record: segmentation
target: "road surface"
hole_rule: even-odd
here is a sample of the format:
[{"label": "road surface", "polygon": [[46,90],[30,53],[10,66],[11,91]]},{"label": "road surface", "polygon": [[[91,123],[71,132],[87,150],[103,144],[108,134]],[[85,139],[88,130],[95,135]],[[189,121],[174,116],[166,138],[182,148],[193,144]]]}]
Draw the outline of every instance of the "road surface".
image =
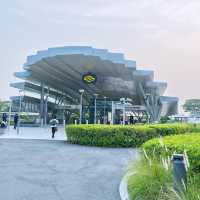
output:
[{"label": "road surface", "polygon": [[0,150],[1,154],[0,159],[0,199],[5,200],[120,200],[118,189],[119,184],[127,164],[130,159],[135,159],[138,157],[137,150],[129,149],[118,149],[106,148],[88,147],[76,145],[71,145],[64,141],[31,140],[9,139],[0,139]]}]

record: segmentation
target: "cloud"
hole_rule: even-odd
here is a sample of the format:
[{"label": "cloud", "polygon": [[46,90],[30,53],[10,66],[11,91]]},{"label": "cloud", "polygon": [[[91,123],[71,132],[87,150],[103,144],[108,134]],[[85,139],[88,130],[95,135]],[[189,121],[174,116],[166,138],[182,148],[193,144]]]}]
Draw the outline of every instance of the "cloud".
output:
[{"label": "cloud", "polygon": [[199,13],[200,7],[200,2],[197,0],[167,0],[150,0],[152,1],[144,0],[57,0],[59,1],[51,0],[36,0],[32,1],[22,0],[16,0],[15,8],[12,12],[21,17],[25,17],[25,13],[28,13],[27,18],[30,22],[47,23],[51,23],[57,25],[77,25],[93,27],[101,26],[106,27],[122,27],[127,26],[133,30],[158,31],[170,30],[175,31],[179,31],[186,30],[188,26],[190,28],[199,28],[200,24],[200,17]]},{"label": "cloud", "polygon": [[[4,66],[10,71],[4,72],[11,74],[15,70],[14,66],[18,66],[22,65],[27,55],[35,50],[56,46],[79,44],[93,45],[97,47],[101,47],[124,52],[131,58],[135,58],[140,65],[154,65],[159,78],[169,82],[169,91],[184,97],[184,92],[191,95],[195,93],[192,91],[183,91],[180,86],[186,83],[191,85],[194,83],[192,76],[188,78],[187,76],[192,69],[196,71],[194,80],[197,82],[198,67],[198,55],[200,44],[199,38],[200,30],[200,17],[199,13],[200,7],[200,0],[27,0],[8,0],[2,2],[0,10],[0,17],[2,29],[0,33],[0,37],[6,39],[1,42],[0,52],[2,52],[4,59],[0,59],[0,66]],[[183,73],[179,84],[175,84],[178,72],[184,69],[185,75]],[[4,75],[0,75],[0,79],[6,83]],[[12,63],[8,58],[12,56]],[[171,71],[176,72],[175,76]]]}]

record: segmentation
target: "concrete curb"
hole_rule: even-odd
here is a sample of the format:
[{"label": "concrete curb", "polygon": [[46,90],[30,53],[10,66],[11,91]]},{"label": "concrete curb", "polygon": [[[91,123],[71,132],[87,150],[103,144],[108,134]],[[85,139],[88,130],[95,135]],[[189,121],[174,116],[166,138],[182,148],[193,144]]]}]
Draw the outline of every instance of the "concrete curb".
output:
[{"label": "concrete curb", "polygon": [[128,187],[127,182],[128,184],[128,178],[132,175],[136,173],[134,172],[132,173],[127,173],[122,179],[119,186],[119,191],[121,199],[122,200],[130,200],[130,198],[128,192]]}]

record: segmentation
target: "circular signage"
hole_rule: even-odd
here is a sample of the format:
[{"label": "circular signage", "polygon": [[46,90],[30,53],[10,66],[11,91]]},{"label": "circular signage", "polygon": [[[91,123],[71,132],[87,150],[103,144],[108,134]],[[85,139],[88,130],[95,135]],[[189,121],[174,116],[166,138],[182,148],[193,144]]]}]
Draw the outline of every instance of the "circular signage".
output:
[{"label": "circular signage", "polygon": [[97,79],[97,76],[96,75],[91,73],[86,73],[88,74],[84,74],[82,77],[83,82],[87,83],[88,84],[92,84],[96,83]]}]

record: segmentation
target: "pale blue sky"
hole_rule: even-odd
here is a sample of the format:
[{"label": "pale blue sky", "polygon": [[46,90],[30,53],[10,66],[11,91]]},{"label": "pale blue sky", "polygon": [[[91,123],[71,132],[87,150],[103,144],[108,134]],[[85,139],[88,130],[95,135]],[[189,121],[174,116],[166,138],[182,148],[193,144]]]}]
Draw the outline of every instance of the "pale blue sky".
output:
[{"label": "pale blue sky", "polygon": [[106,48],[113,52],[124,52],[127,58],[135,59],[138,65],[144,68],[155,70],[155,75],[157,80],[164,80],[168,82],[168,89],[166,94],[180,97],[181,99],[190,98],[199,98],[200,70],[199,58],[200,46],[200,0],[93,0],[5,0],[7,1],[0,0],[0,22],[1,26],[0,31],[0,86],[1,90],[0,94],[0,98],[6,99],[10,95],[18,93],[9,87],[9,82],[14,80],[13,73],[21,69],[27,55],[34,53],[38,50],[45,49],[49,47],[73,45],[88,45],[99,48]]}]

